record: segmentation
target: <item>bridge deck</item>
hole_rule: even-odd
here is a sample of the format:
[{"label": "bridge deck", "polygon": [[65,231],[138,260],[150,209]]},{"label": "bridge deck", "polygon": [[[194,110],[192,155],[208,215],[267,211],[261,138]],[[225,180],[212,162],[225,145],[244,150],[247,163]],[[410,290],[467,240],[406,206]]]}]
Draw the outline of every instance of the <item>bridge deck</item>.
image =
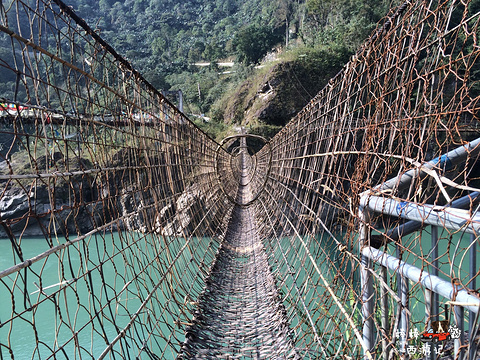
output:
[{"label": "bridge deck", "polygon": [[252,198],[252,191],[247,180],[248,168],[245,164],[245,159],[248,155],[244,151],[240,158],[241,173],[239,179],[239,187],[236,198],[237,203],[233,210],[223,242],[218,252],[206,283],[206,287],[200,297],[199,304],[192,324],[187,330],[181,358],[192,358],[213,356],[217,358],[266,358],[295,359],[299,358],[295,350],[285,311],[278,294],[275,282],[256,224],[255,214],[251,206],[241,206]]}]

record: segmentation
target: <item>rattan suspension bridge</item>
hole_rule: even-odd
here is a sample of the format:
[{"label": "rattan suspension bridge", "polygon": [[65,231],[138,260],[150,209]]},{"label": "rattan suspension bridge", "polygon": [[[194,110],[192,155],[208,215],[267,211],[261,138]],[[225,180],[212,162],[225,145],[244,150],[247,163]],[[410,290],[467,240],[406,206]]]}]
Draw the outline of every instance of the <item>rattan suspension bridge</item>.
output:
[{"label": "rattan suspension bridge", "polygon": [[475,1],[407,1],[390,12],[348,64],[270,141],[244,130],[218,143],[200,130],[61,0],[0,1],[0,143],[0,359],[318,359],[477,358],[479,296],[477,279],[480,173],[480,84],[479,3]]}]

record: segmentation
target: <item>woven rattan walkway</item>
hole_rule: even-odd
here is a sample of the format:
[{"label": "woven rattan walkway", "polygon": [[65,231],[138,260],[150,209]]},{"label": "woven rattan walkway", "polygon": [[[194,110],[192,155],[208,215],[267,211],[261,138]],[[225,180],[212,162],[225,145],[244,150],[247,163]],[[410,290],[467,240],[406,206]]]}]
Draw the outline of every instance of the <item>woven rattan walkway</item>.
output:
[{"label": "woven rattan walkway", "polygon": [[[233,210],[226,234],[206,283],[206,288],[200,297],[199,306],[192,324],[187,330],[181,358],[195,359],[199,357],[230,359],[242,358],[299,359],[294,348],[285,310],[280,300],[275,283],[262,242],[258,235],[255,216],[250,206],[241,206],[252,198],[252,192],[248,178],[248,153],[244,148],[239,155],[241,173],[239,177],[239,186],[236,198],[237,204]],[[241,139],[244,147],[246,139]]]}]

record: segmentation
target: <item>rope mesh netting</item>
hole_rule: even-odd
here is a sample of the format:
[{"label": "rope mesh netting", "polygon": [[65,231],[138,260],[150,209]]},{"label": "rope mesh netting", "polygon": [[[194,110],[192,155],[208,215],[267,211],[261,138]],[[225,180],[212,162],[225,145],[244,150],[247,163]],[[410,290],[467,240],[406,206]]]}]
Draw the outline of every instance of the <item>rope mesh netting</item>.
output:
[{"label": "rope mesh netting", "polygon": [[[53,358],[185,358],[264,359],[395,358],[413,347],[419,356],[421,342],[410,330],[433,326],[433,321],[448,320],[464,333],[453,346],[447,341],[438,356],[473,354],[478,328],[477,248],[480,220],[476,215],[480,174],[478,114],[480,109],[479,1],[406,2],[388,16],[346,66],[312,101],[270,141],[243,132],[218,144],[196,127],[61,1],[0,1],[0,66],[2,77],[0,131],[0,359]],[[437,275],[438,289],[424,283],[424,274]],[[464,310],[474,312],[463,327],[461,319]]]}]

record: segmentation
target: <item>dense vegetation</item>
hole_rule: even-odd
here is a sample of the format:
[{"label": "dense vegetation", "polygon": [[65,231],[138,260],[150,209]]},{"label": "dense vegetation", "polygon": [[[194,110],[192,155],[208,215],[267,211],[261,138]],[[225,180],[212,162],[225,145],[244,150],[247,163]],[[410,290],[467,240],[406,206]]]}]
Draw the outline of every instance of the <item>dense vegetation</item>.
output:
[{"label": "dense vegetation", "polygon": [[[181,0],[64,0],[122,55],[128,59],[156,88],[164,90],[182,90],[185,97],[185,110],[186,114],[205,115],[212,119],[207,125],[200,116],[192,117],[215,136],[224,129],[223,123],[238,123],[242,121],[238,115],[233,115],[227,111],[228,101],[225,97],[237,96],[242,87],[257,80],[247,80],[252,76],[264,76],[266,70],[259,74],[253,67],[262,62],[266,54],[275,50],[276,58],[280,57],[280,62],[290,62],[290,65],[282,65],[279,69],[293,69],[298,81],[306,83],[303,104],[325,85],[326,75],[334,74],[372,31],[381,17],[385,16],[396,0]],[[226,60],[236,63],[232,68],[219,67],[216,62]],[[212,62],[210,66],[193,65],[200,62]],[[280,125],[285,122],[283,118],[274,125]],[[4,79],[11,82],[16,79]],[[6,89],[12,88],[11,83]]]}]

